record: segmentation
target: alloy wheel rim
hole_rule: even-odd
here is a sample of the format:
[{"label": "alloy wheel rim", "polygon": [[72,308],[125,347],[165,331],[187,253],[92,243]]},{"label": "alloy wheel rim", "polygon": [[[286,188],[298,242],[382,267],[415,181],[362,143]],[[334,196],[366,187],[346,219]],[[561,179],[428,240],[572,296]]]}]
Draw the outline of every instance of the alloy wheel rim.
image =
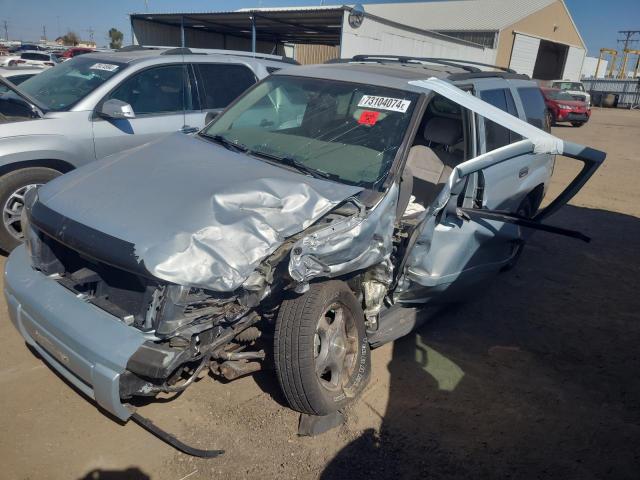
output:
[{"label": "alloy wheel rim", "polygon": [[41,185],[42,184],[28,184],[17,189],[8,197],[3,207],[3,223],[5,228],[10,234],[14,238],[19,241],[23,241],[23,234],[20,221],[22,212],[24,207],[24,198],[28,191]]},{"label": "alloy wheel rim", "polygon": [[347,383],[355,368],[357,353],[357,332],[354,319],[349,310],[338,302],[330,306],[319,318],[314,336],[314,363],[317,376],[322,386],[329,390],[339,390]]}]

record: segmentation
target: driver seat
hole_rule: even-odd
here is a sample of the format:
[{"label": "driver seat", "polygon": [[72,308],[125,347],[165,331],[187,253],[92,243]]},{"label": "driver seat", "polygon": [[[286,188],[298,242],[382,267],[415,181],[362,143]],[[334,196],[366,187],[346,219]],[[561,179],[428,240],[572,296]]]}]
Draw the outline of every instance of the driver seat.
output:
[{"label": "driver seat", "polygon": [[430,146],[420,145],[411,146],[401,180],[398,205],[398,214],[403,215],[410,201],[411,195],[415,196],[415,201],[426,207],[435,199],[450,175],[453,168],[463,160],[459,155],[451,152],[451,147],[457,144],[462,137],[462,124],[460,120],[446,117],[432,117],[427,121],[423,133],[423,138]]}]

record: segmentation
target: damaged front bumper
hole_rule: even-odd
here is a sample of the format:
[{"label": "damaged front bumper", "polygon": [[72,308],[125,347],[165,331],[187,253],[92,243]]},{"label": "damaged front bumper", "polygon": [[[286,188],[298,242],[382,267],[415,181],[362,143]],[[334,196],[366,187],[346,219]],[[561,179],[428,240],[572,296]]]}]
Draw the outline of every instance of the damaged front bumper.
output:
[{"label": "damaged front bumper", "polygon": [[20,246],[11,253],[5,264],[4,290],[12,322],[24,338],[44,359],[47,363],[83,393],[95,400],[97,404],[124,422],[133,414],[133,409],[122,403],[120,392],[120,377],[126,370],[127,363],[134,353],[150,338],[148,334],[128,326],[103,310],[89,303],[81,301],[60,284],[32,268],[31,263],[24,246]]}]

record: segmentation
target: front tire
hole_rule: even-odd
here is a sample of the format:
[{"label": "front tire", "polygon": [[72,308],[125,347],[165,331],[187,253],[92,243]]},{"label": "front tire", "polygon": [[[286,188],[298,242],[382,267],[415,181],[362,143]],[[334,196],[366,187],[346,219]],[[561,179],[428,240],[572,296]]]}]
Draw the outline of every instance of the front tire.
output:
[{"label": "front tire", "polygon": [[24,196],[28,190],[39,186],[62,174],[55,170],[43,167],[32,167],[13,171],[1,177],[0,178],[0,208],[2,208],[2,221],[0,224],[0,249],[8,253],[10,252],[22,242],[22,232],[20,222],[20,218],[24,204]]},{"label": "front tire", "polygon": [[371,366],[369,345],[367,339],[362,308],[354,295],[344,282],[334,280],[312,285],[306,293],[295,298],[285,300],[281,305],[276,323],[274,353],[276,372],[281,388],[291,408],[299,412],[312,415],[327,415],[344,407],[361,393],[369,380]]},{"label": "front tire", "polygon": [[572,126],[577,128],[582,126],[583,124],[583,122],[571,122]]}]

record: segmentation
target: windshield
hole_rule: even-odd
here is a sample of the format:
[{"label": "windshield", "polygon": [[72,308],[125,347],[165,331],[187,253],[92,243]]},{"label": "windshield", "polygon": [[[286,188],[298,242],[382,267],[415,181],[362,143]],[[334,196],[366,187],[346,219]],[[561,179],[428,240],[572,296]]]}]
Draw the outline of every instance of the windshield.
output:
[{"label": "windshield", "polygon": [[[39,104],[48,110],[59,111],[66,110],[90,93],[118,72],[125,68],[126,64],[109,61],[101,61],[94,58],[78,57],[50,68],[20,84],[20,90],[37,100]],[[4,95],[16,95],[11,92]]]},{"label": "windshield", "polygon": [[581,82],[554,82],[553,85],[554,88],[558,88],[562,90],[566,90],[579,91],[584,92],[584,88]]},{"label": "windshield", "polygon": [[246,153],[275,162],[297,167],[344,183],[375,189],[385,177],[407,130],[418,96],[416,93],[369,85],[290,76],[271,76],[249,92],[205,130],[202,135],[246,151]]},{"label": "windshield", "polygon": [[560,90],[545,90],[545,96],[550,99],[555,100],[574,101],[575,99],[568,93],[564,91]]}]

